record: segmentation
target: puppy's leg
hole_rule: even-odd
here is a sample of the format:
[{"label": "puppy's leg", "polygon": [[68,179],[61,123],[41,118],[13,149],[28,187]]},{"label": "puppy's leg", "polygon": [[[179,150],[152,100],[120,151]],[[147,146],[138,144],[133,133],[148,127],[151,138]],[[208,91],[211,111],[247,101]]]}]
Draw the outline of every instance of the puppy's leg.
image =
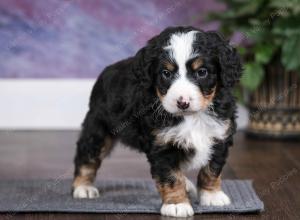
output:
[{"label": "puppy's leg", "polygon": [[198,182],[197,184],[199,191],[200,202],[202,206],[203,205],[210,206],[208,205],[217,206],[221,206],[228,205],[230,204],[230,200],[228,196],[222,191],[221,186],[221,177],[216,175],[210,170],[209,166],[205,166],[207,167],[202,168],[199,173],[198,176]]},{"label": "puppy's leg", "polygon": [[100,166],[102,161],[107,154],[111,151],[112,147],[112,141],[105,130],[103,124],[97,120],[96,120],[94,115],[89,112],[86,117],[85,121],[84,121],[81,135],[77,143],[77,150],[75,158],[75,169],[73,185],[73,198],[95,198],[99,196],[99,193],[96,187],[93,186],[93,183],[96,176],[97,171]]},{"label": "puppy's leg", "polygon": [[186,186],[186,179],[183,174],[179,171],[172,171],[167,173],[169,173],[167,178],[163,177],[156,176],[154,172],[154,178],[156,181],[156,185],[159,192],[161,196],[163,203],[161,210],[161,214],[167,216],[180,217],[184,217],[193,216],[194,212],[187,195]]},{"label": "puppy's leg", "polygon": [[185,182],[187,194],[188,192],[190,195],[197,196],[197,190],[193,182],[186,177],[185,178]]},{"label": "puppy's leg", "polygon": [[222,191],[221,186],[221,179],[220,175],[227,158],[229,145],[231,147],[233,143],[232,136],[229,136],[227,139],[221,142],[217,143],[213,146],[213,152],[209,164],[201,169],[198,175],[197,188],[198,186],[200,201],[202,205],[222,206],[230,204],[230,200],[228,196]]}]

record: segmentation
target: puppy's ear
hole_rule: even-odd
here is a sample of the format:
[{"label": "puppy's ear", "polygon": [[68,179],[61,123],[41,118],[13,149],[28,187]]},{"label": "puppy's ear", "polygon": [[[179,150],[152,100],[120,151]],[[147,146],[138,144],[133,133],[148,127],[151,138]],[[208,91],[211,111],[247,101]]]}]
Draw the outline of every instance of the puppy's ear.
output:
[{"label": "puppy's ear", "polygon": [[148,41],[147,45],[139,50],[136,54],[134,58],[134,72],[139,81],[140,84],[147,88],[152,87],[155,76],[155,72],[158,60],[158,59],[161,49],[159,46],[159,36],[154,37]]},{"label": "puppy's ear", "polygon": [[220,67],[220,77],[222,85],[223,86],[227,88],[232,88],[239,80],[241,76],[242,72],[242,68],[241,59],[235,48],[229,45],[229,42],[225,40],[223,36],[216,32],[207,32],[208,38],[208,44],[213,45]]}]

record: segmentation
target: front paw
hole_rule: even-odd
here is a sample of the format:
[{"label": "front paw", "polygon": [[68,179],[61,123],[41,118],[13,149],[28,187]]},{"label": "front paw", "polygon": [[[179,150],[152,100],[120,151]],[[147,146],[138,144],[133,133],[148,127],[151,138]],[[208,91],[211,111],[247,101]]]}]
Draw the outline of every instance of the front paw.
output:
[{"label": "front paw", "polygon": [[74,188],[73,195],[74,198],[90,198],[90,199],[99,197],[99,193],[97,188],[93,186],[89,185],[80,185],[82,186],[78,186]]},{"label": "front paw", "polygon": [[200,201],[201,205],[208,206],[223,206],[228,205],[230,204],[230,200],[228,196],[222,191],[213,191],[201,190],[200,193]]},{"label": "front paw", "polygon": [[192,207],[189,203],[185,202],[187,203],[168,204],[163,204],[160,211],[162,215],[166,216],[179,217],[187,217],[195,215]]}]

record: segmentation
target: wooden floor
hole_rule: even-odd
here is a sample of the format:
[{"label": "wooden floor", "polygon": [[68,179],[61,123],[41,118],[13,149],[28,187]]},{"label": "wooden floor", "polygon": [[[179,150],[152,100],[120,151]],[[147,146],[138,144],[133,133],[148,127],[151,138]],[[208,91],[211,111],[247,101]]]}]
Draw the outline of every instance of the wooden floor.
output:
[{"label": "wooden floor", "polygon": [[[295,220],[300,219],[300,142],[285,142],[263,141],[246,139],[242,133],[236,135],[235,145],[231,150],[228,162],[223,173],[223,178],[253,179],[255,188],[258,194],[265,204],[265,212],[258,214],[239,215],[217,214],[196,215],[192,219],[290,219]],[[74,155],[77,132],[71,131],[42,131],[38,132],[28,131],[0,131],[0,171],[1,179],[24,179],[47,178],[71,178],[73,171],[72,159]],[[116,148],[110,157],[104,161],[98,176],[99,179],[129,178],[150,178],[149,171],[149,167],[144,156],[123,148]],[[18,214],[14,215],[0,214],[0,219],[70,219],[74,220],[79,219],[113,219],[117,220],[124,219],[152,219],[171,219],[155,215],[121,214],[110,215],[92,214],[45,214],[30,213],[26,214]],[[191,178],[195,178],[195,173],[192,172],[188,174]]]}]

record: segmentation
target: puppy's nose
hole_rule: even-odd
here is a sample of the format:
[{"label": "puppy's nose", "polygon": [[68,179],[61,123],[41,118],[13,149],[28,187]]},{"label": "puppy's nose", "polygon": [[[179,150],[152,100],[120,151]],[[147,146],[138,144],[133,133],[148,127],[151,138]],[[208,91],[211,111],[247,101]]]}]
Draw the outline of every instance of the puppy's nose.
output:
[{"label": "puppy's nose", "polygon": [[188,108],[189,108],[190,103],[187,101],[185,101],[181,96],[177,101],[177,107],[180,109],[184,110]]}]

